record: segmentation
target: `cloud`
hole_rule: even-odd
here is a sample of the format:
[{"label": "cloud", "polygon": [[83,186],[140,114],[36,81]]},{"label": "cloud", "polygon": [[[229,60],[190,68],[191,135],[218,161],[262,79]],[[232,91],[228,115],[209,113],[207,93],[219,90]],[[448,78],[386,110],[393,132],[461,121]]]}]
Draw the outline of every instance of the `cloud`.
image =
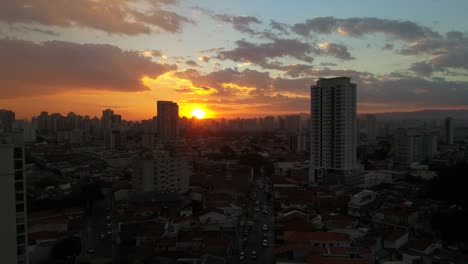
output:
[{"label": "cloud", "polygon": [[306,36],[310,36],[314,33],[325,34],[337,33],[354,37],[361,37],[368,34],[378,33],[382,33],[394,38],[406,41],[412,41],[427,38],[435,38],[440,37],[438,33],[424,26],[422,26],[410,21],[391,20],[387,19],[373,18],[352,18],[342,19],[331,17],[318,17],[316,18],[307,20],[303,23],[297,23],[292,26],[292,31],[299,35]]},{"label": "cloud", "polygon": [[16,23],[31,24],[36,23],[48,26],[71,27],[85,27],[100,30],[111,33],[132,35],[139,34],[148,34],[154,31],[154,28],[173,33],[180,32],[184,24],[193,23],[193,21],[174,12],[162,9],[162,5],[172,4],[176,1],[160,0],[144,0],[151,4],[151,8],[147,10],[142,11],[133,5],[133,1],[121,0],[107,1],[109,0],[75,0],[71,1],[63,0],[52,1],[44,0],[23,0],[21,1],[0,1],[0,21],[11,23]]},{"label": "cloud", "polygon": [[211,58],[207,56],[200,56],[198,59],[199,61],[204,62],[208,62]]},{"label": "cloud", "polygon": [[330,55],[343,60],[351,60],[355,59],[349,52],[346,46],[340,44],[326,42],[324,43],[319,44],[319,45],[324,54]]},{"label": "cloud", "polygon": [[393,50],[394,49],[394,45],[389,43],[386,43],[383,47],[382,49],[385,50]]},{"label": "cloud", "polygon": [[433,68],[439,70],[443,70],[447,68],[456,68],[468,70],[468,36],[462,32],[456,31],[451,31],[446,33],[445,37],[437,39],[432,38],[419,40],[403,48],[400,53],[404,55],[409,55],[426,54],[431,56],[429,63],[431,63]]},{"label": "cloud", "polygon": [[312,62],[314,58],[310,55],[316,50],[308,44],[294,39],[274,39],[273,42],[257,44],[242,40],[236,41],[236,45],[237,47],[232,50],[218,52],[217,58],[223,60],[229,60],[246,63],[248,62],[260,65],[266,65],[269,59],[285,57],[290,57],[307,62]]},{"label": "cloud", "polygon": [[271,19],[270,24],[271,29],[275,30],[285,35],[289,35],[289,26],[287,24],[278,22]]},{"label": "cloud", "polygon": [[115,46],[96,44],[79,44],[61,41],[48,41],[39,44],[23,40],[5,39],[0,39],[0,87],[9,87],[1,91],[3,97],[33,96],[85,90],[100,90],[130,92],[150,90],[141,80],[145,76],[155,78],[171,70],[176,70],[176,66],[172,65],[156,63],[144,56],[138,51],[125,51]]},{"label": "cloud", "polygon": [[[193,86],[213,89],[214,93],[202,99],[206,104],[240,104],[244,107],[253,110],[257,107],[262,110],[271,109],[265,112],[278,112],[290,110],[308,112],[310,100],[310,86],[319,78],[323,78],[343,76],[351,77],[353,82],[358,85],[358,102],[360,109],[377,110],[393,110],[396,106],[407,109],[420,108],[456,107],[468,105],[468,82],[458,82],[437,78],[429,79],[398,73],[383,75],[375,75],[371,73],[349,70],[318,69],[296,66],[300,70],[307,71],[307,75],[291,74],[300,78],[289,78],[273,77],[267,72],[263,72],[247,69],[241,71],[234,69],[225,69],[205,74],[199,72],[195,70],[190,70],[174,73],[176,77],[191,81]],[[286,104],[295,104],[290,107]]]},{"label": "cloud", "polygon": [[185,63],[190,66],[193,67],[201,67],[201,66],[197,64],[194,60],[187,60]]},{"label": "cloud", "polygon": [[418,62],[411,65],[410,70],[411,70],[417,74],[423,76],[431,76],[436,69],[434,67],[431,63],[423,62]]},{"label": "cloud", "polygon": [[259,33],[250,27],[254,24],[261,24],[262,22],[258,19],[256,17],[250,16],[236,16],[224,14],[219,14],[207,9],[199,7],[193,7],[194,10],[196,10],[200,11],[205,14],[218,21],[219,21],[232,24],[233,28],[238,31],[242,33],[248,33],[253,35]]}]

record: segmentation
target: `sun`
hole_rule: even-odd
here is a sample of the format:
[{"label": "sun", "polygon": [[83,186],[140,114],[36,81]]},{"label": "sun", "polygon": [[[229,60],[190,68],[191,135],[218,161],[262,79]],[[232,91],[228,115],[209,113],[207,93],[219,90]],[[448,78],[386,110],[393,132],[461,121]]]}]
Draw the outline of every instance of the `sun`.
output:
[{"label": "sun", "polygon": [[198,119],[203,119],[206,114],[207,113],[203,110],[199,108],[197,108],[191,111],[191,115],[197,118]]}]

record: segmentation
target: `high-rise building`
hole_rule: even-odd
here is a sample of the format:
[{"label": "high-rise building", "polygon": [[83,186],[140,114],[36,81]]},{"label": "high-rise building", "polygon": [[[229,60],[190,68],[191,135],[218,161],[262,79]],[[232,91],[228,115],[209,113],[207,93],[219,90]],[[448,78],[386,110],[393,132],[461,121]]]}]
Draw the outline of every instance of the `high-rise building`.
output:
[{"label": "high-rise building", "polygon": [[366,126],[367,138],[368,142],[375,142],[376,140],[377,129],[376,122],[376,116],[372,114],[368,114],[366,117]]},{"label": "high-rise building", "polygon": [[106,133],[105,140],[106,149],[114,151],[123,149],[126,146],[127,142],[127,136],[125,132],[125,131],[118,129],[113,129]]},{"label": "high-rise building", "polygon": [[301,129],[301,119],[300,115],[290,115],[285,117],[286,125],[286,130],[289,132],[299,132]]},{"label": "high-rise building", "polygon": [[274,116],[266,116],[263,120],[263,129],[264,131],[268,131],[270,132],[275,130],[275,120]]},{"label": "high-rise building", "polygon": [[2,211],[2,216],[0,220],[0,243],[2,263],[28,263],[27,250],[27,232],[26,203],[25,170],[23,137],[22,133],[0,134],[0,191],[2,194],[0,201],[0,207]]},{"label": "high-rise building", "polygon": [[132,163],[132,184],[134,192],[147,192],[168,193],[173,192],[180,193],[184,193],[188,191],[189,183],[192,171],[191,163],[188,157],[184,152],[174,148],[169,148],[167,146],[159,145],[154,150],[152,158],[134,160]]},{"label": "high-rise building", "polygon": [[453,120],[451,117],[447,117],[445,120],[445,143],[449,145],[451,145],[453,144],[454,134]]},{"label": "high-rise building", "polygon": [[177,139],[179,135],[179,129],[178,125],[179,117],[179,111],[178,104],[174,102],[170,101],[157,101],[157,129],[158,137],[161,142],[169,141]]},{"label": "high-rise building", "polygon": [[311,86],[311,169],[309,175],[309,180],[313,182],[322,182],[324,173],[334,173],[343,175],[347,175],[353,171],[356,167],[356,146],[357,142],[356,133],[356,84],[352,83],[350,78],[346,77],[339,77],[337,78],[321,78],[317,81],[317,85]]},{"label": "high-rise building", "polygon": [[437,136],[429,133],[422,133],[418,131],[414,131],[406,129],[400,128],[395,132],[393,144],[393,152],[397,161],[408,164],[416,162],[420,162],[424,161],[431,160],[437,151]]},{"label": "high-rise building", "polygon": [[5,110],[0,110],[0,133],[2,132],[9,133],[13,131],[13,124],[15,120],[15,114],[13,111]]}]

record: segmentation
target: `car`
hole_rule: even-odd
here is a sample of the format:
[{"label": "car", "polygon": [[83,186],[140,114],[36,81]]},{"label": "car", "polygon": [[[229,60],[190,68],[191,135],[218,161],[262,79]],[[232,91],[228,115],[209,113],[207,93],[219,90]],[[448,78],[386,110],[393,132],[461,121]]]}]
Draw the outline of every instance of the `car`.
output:
[{"label": "car", "polygon": [[242,261],[245,259],[245,253],[244,252],[240,252],[239,256],[239,260]]},{"label": "car", "polygon": [[111,223],[107,223],[106,226],[107,229],[111,229],[112,227]]},{"label": "car", "polygon": [[251,253],[251,257],[252,259],[256,259],[257,258],[256,251],[252,251]]},{"label": "car", "polygon": [[111,208],[110,210],[110,207],[106,207],[106,212],[110,212]]},{"label": "car", "polygon": [[111,232],[110,230],[106,232],[107,237],[112,237],[112,230]]},{"label": "car", "polygon": [[100,238],[101,240],[105,239],[105,234],[103,233],[100,234]]},{"label": "car", "polygon": [[268,243],[266,239],[264,239],[262,243],[263,248],[264,247],[267,247],[268,245]]},{"label": "car", "polygon": [[264,241],[266,239],[268,239],[268,233],[263,233],[263,237]]},{"label": "car", "polygon": [[260,210],[257,206],[255,209],[256,213],[257,212]]},{"label": "car", "polygon": [[107,221],[110,221],[111,219],[110,215],[107,215],[106,218]]},{"label": "car", "polygon": [[259,205],[260,201],[258,200],[256,200],[255,204],[258,205]]},{"label": "car", "polygon": [[248,236],[249,235],[249,231],[248,230],[244,230],[244,236]]},{"label": "car", "polygon": [[95,252],[94,248],[89,248],[87,251],[88,254],[93,254]]},{"label": "car", "polygon": [[268,230],[268,227],[265,223],[262,228],[264,231]]},{"label": "car", "polygon": [[264,215],[265,214],[268,214],[269,213],[268,210],[263,210]]}]

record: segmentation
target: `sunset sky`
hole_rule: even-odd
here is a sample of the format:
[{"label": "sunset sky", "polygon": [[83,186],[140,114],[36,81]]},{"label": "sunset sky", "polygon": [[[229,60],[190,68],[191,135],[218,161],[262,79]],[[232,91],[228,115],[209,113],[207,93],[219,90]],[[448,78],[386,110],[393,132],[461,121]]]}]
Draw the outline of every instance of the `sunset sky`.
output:
[{"label": "sunset sky", "polygon": [[359,113],[435,109],[468,109],[468,0],[454,0],[333,1],[305,0],[283,1],[267,0],[225,0],[0,0],[0,108],[10,109],[16,112],[17,118],[29,118],[43,110],[65,114],[71,111],[81,115],[100,116],[103,109],[110,108],[128,120],[146,119],[156,115],[156,100],[169,100],[179,102],[181,115],[188,115],[195,107],[205,109],[208,117],[246,117],[309,112],[309,87],[320,77],[349,76],[358,84],[358,109]]}]

